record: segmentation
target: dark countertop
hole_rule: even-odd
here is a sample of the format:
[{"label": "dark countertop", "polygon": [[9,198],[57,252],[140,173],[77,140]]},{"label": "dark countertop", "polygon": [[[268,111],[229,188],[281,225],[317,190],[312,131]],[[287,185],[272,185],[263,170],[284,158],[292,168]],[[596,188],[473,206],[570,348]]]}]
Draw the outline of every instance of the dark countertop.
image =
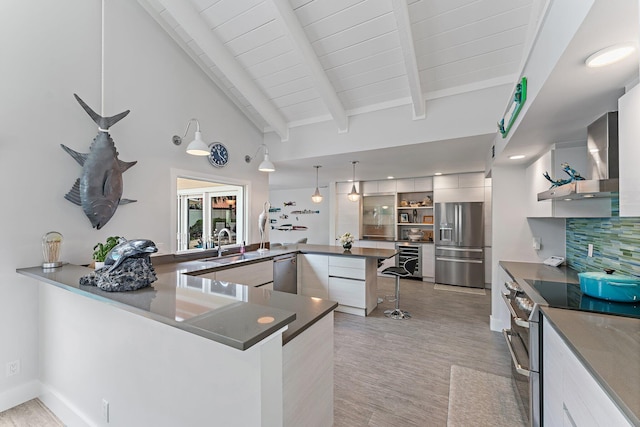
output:
[{"label": "dark countertop", "polygon": [[[628,317],[549,307],[541,303],[541,310],[546,319],[550,321],[563,339],[586,368],[617,405],[635,425],[640,425],[640,319]],[[577,272],[567,267],[552,267],[544,264],[500,261],[500,266],[531,296],[529,285],[524,279],[531,279],[560,282],[579,283]]]},{"label": "dark countertop", "polygon": [[[283,346],[338,306],[337,302],[332,301],[213,280],[196,276],[210,272],[273,259],[278,256],[295,253],[308,253],[357,257],[389,258],[396,254],[396,250],[364,248],[353,248],[347,252],[338,246],[298,244],[276,248],[263,253],[249,252],[246,260],[230,263],[221,263],[221,259],[210,258],[205,261],[192,260],[180,261],[180,255],[152,259],[158,278],[150,287],[130,292],[105,292],[96,287],[79,285],[79,278],[94,271],[87,267],[68,264],[46,272],[40,267],[16,269],[18,273],[90,298],[108,303],[123,309],[241,350],[245,350],[283,327],[288,327],[283,333]],[[271,323],[258,323],[258,319],[273,317]]]}]

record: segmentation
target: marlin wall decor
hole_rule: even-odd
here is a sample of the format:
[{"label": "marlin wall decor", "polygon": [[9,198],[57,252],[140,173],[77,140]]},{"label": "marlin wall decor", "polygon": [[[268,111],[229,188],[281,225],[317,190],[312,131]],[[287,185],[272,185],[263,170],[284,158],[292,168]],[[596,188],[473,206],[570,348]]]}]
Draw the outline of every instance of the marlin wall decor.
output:
[{"label": "marlin wall decor", "polygon": [[89,153],[79,153],[62,144],[61,147],[82,166],[82,171],[72,188],[64,197],[71,202],[81,207],[95,229],[100,229],[110,220],[119,205],[135,202],[137,200],[122,199],[123,185],[122,174],[138,162],[125,162],[118,159],[118,154],[113,140],[108,133],[109,128],[129,114],[129,110],[111,117],[103,117],[91,109],[81,98],[74,94],[76,99],[98,126],[98,133],[91,144]]}]

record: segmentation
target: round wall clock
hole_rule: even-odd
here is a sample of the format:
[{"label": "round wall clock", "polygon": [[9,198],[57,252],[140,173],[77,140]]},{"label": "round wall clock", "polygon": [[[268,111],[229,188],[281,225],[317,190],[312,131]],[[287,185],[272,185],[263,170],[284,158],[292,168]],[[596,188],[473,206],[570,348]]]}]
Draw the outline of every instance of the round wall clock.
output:
[{"label": "round wall clock", "polygon": [[210,144],[210,152],[208,158],[211,165],[215,167],[224,167],[227,163],[229,159],[229,153],[226,147],[222,143],[217,142]]}]

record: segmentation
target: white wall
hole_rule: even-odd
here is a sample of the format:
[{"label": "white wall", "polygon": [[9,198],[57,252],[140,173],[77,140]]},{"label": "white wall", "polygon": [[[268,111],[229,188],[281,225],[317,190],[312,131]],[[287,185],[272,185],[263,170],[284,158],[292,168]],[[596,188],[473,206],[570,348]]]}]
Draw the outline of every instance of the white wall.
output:
[{"label": "white wall", "polygon": [[[130,108],[130,115],[114,126],[111,133],[122,160],[139,162],[124,174],[124,197],[138,199],[137,203],[121,206],[103,230],[93,230],[81,209],[63,198],[81,172],[80,166],[59,147],[61,143],[81,152],[88,152],[97,127],[72,97],[75,92],[96,110],[100,112],[100,0],[68,0],[63,3],[28,0],[5,0],[0,3],[0,48],[3,58],[0,112],[0,186],[5,202],[1,213],[4,244],[0,250],[0,411],[25,398],[19,390],[33,390],[32,383],[38,379],[38,283],[15,274],[15,268],[41,264],[41,236],[52,229],[61,232],[65,238],[61,258],[72,263],[89,263],[94,243],[115,234],[133,238],[149,238],[166,249],[174,237],[170,230],[174,199],[170,169],[186,170],[215,179],[231,178],[250,182],[250,243],[259,241],[256,219],[268,194],[268,178],[255,165],[244,163],[244,155],[254,153],[263,136],[219,91],[212,88],[207,78],[136,2],[125,0],[106,1],[106,38],[105,115],[113,115]],[[230,163],[223,169],[213,169],[206,159],[185,155],[184,146],[176,147],[171,142],[171,135],[182,133],[190,117],[199,118],[204,140],[224,142],[230,151]],[[4,376],[6,362],[21,360],[21,374],[8,378]]]},{"label": "white wall", "polygon": [[[552,255],[565,256],[565,220],[557,218],[538,219],[534,218],[528,219],[527,188],[525,167],[498,167],[494,166],[492,170],[492,300],[491,330],[499,330],[509,327],[509,314],[500,294],[503,286],[500,280],[499,268],[499,261],[539,262]],[[533,236],[541,238],[542,246],[541,251],[536,251],[533,247]]]},{"label": "white wall", "polygon": [[[309,244],[319,244],[326,245],[330,244],[327,232],[329,228],[329,190],[325,188],[319,190],[323,196],[322,202],[318,204],[311,202],[311,195],[315,193],[315,188],[302,188],[304,189],[282,190],[276,190],[270,191],[269,198],[271,204],[273,208],[281,208],[280,212],[270,214],[270,219],[276,219],[277,223],[272,225],[290,224],[309,227],[303,231],[288,231],[270,230],[270,242],[275,243],[291,243],[306,237]],[[296,210],[305,211],[303,210],[319,211],[319,214],[291,214],[291,212]],[[296,206],[284,206],[284,202],[294,201]],[[279,217],[284,214],[288,215],[287,220]]]}]

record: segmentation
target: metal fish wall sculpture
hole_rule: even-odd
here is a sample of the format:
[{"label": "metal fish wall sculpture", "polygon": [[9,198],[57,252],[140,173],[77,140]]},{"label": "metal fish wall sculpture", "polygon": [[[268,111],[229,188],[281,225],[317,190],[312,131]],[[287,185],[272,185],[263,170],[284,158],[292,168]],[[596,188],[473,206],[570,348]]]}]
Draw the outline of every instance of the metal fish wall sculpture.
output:
[{"label": "metal fish wall sculpture", "polygon": [[111,117],[103,117],[92,110],[81,98],[74,94],[76,99],[98,126],[99,132],[92,142],[89,153],[78,153],[61,143],[61,147],[82,166],[81,176],[76,181],[71,189],[64,197],[71,202],[81,207],[95,229],[101,229],[111,218],[119,205],[135,202],[137,200],[122,199],[123,185],[122,174],[138,162],[124,162],[118,159],[118,155],[114,142],[108,132],[109,128],[129,114],[129,110]]}]

